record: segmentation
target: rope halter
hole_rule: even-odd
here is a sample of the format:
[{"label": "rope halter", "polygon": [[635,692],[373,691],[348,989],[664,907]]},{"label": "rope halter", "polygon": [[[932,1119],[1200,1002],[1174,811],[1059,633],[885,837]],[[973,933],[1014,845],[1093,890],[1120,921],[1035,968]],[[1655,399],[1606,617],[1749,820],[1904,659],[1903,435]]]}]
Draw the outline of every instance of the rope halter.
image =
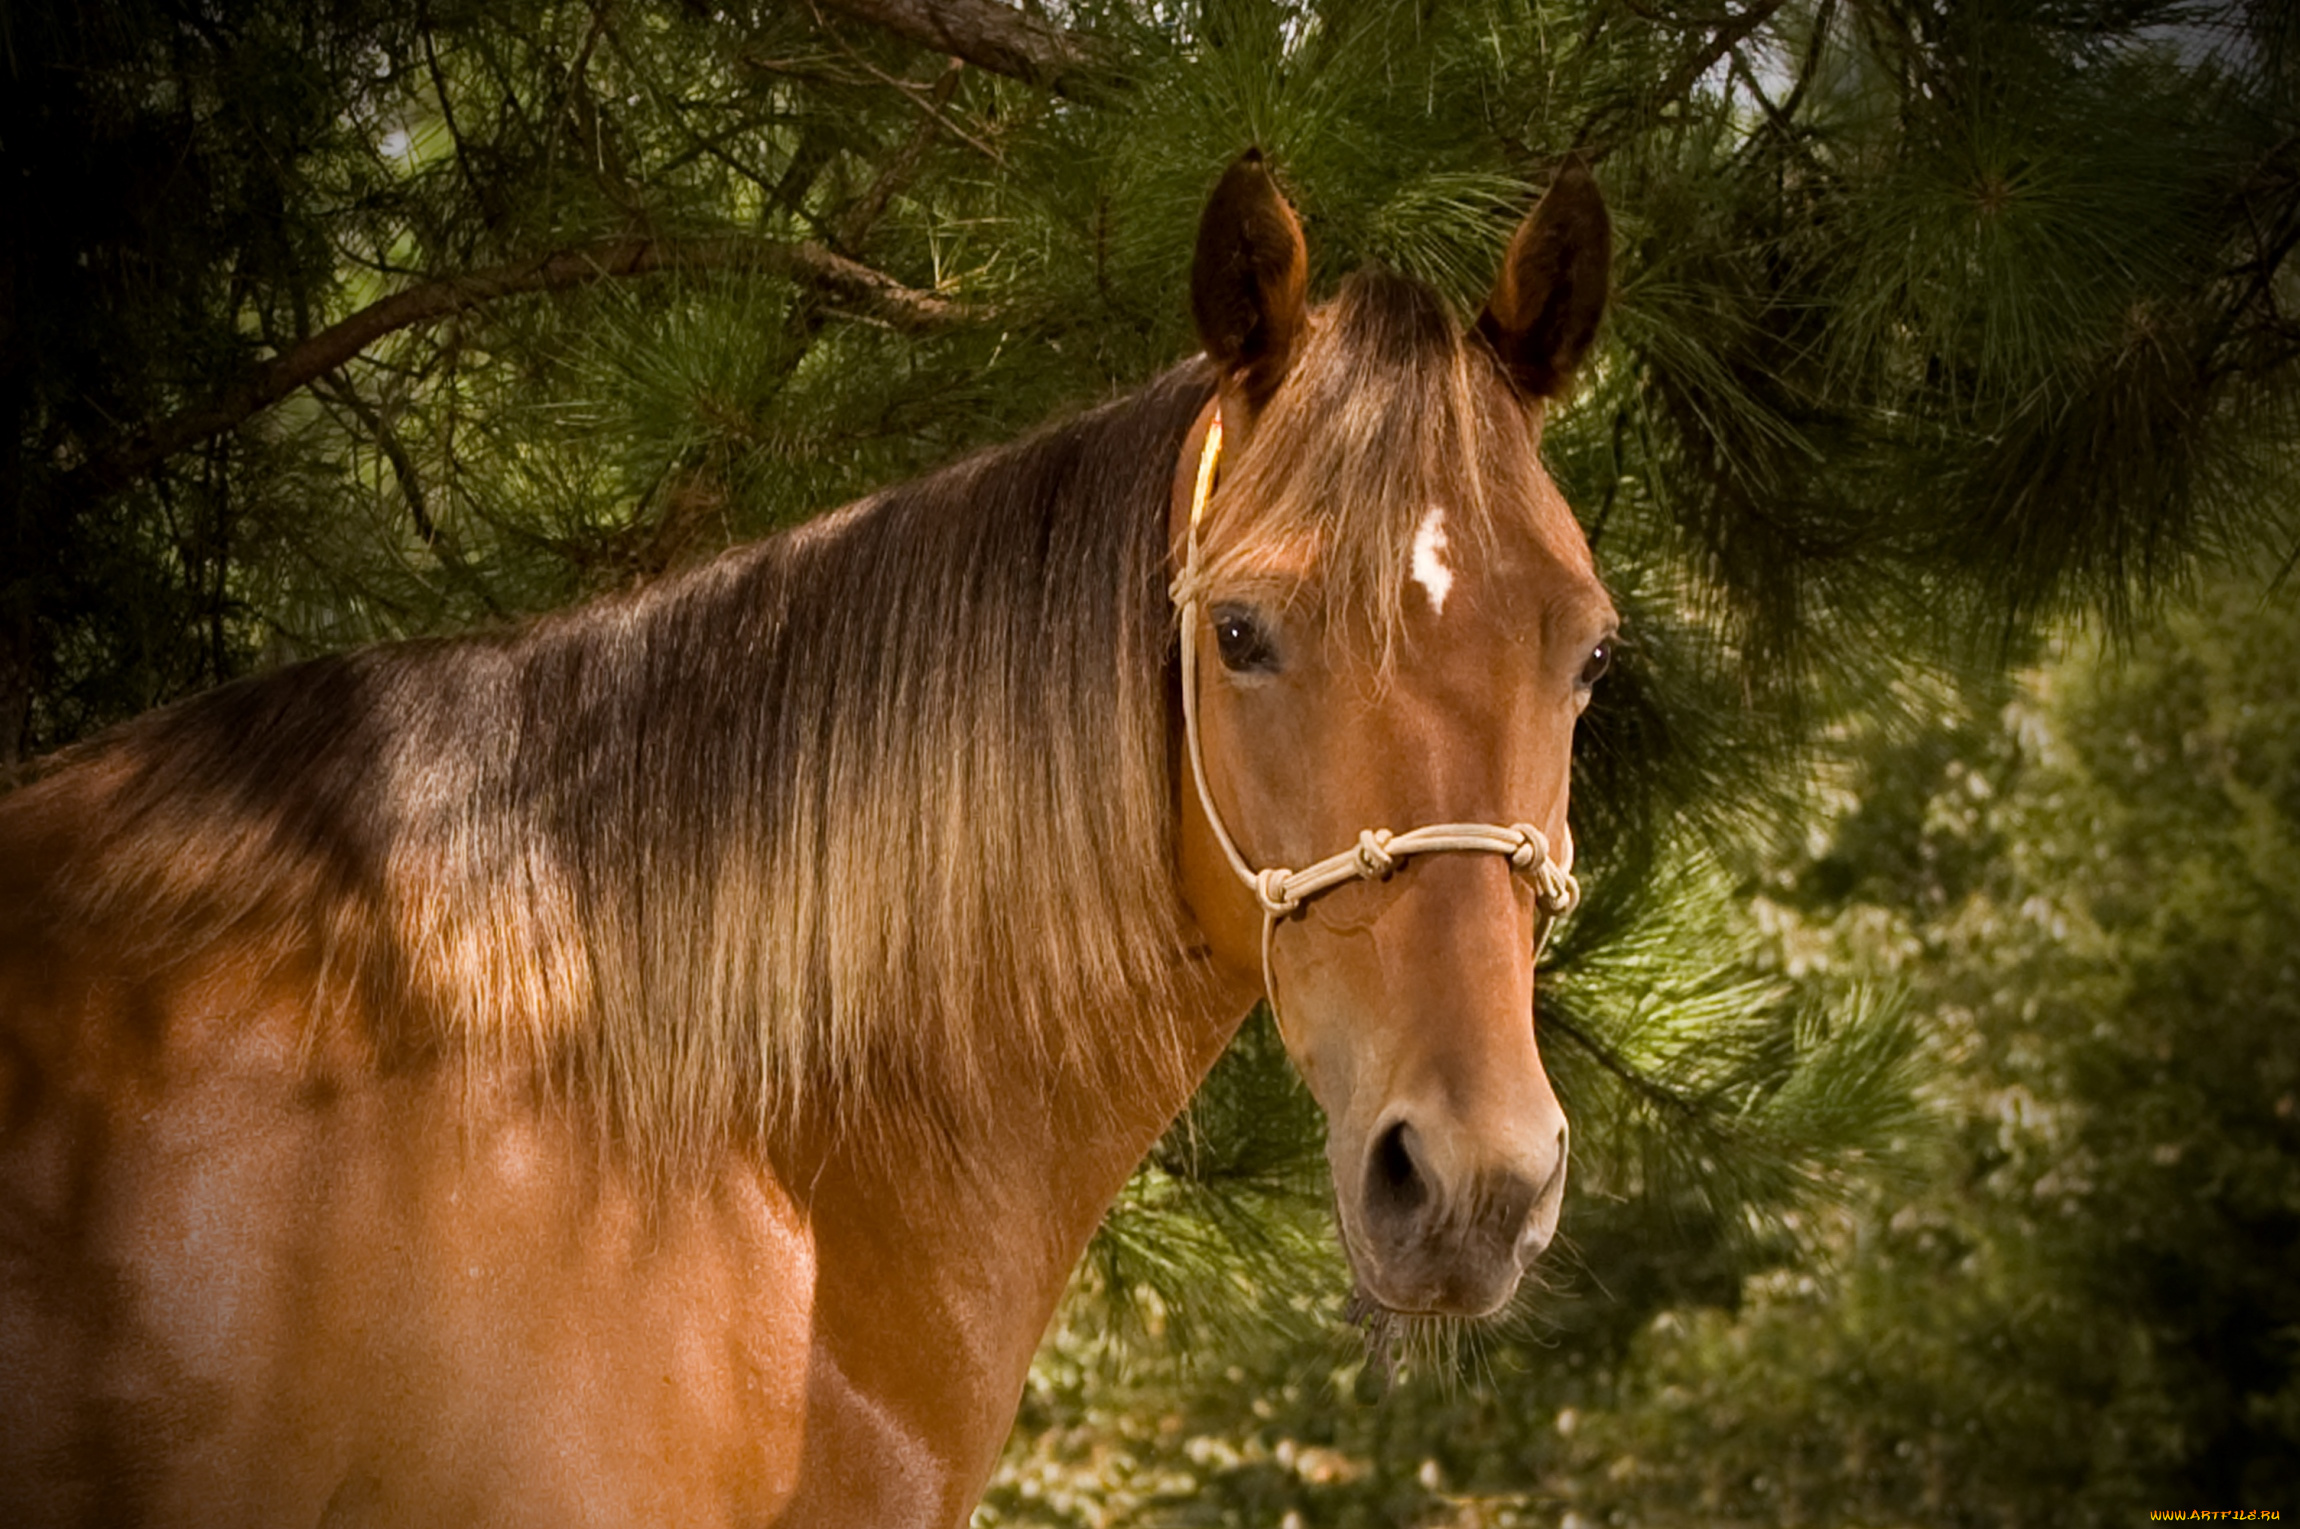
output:
[{"label": "rope halter", "polygon": [[1170,596],[1179,611],[1181,631],[1181,687],[1189,763],[1201,808],[1234,873],[1253,895],[1263,912],[1262,955],[1266,996],[1276,1002],[1271,960],[1275,924],[1321,893],[1354,880],[1386,880],[1412,855],[1445,852],[1493,853],[1506,857],[1513,870],[1532,882],[1536,912],[1533,954],[1538,959],[1556,923],[1578,904],[1580,887],[1568,869],[1572,856],[1570,832],[1566,836],[1564,866],[1552,857],[1548,838],[1533,824],[1439,823],[1394,833],[1386,829],[1363,829],[1353,846],[1298,870],[1251,867],[1224,823],[1207,783],[1198,713],[1197,627],[1204,594],[1201,579],[1199,531],[1214,483],[1223,443],[1222,417],[1217,403],[1209,421],[1196,472],[1182,568],[1170,586]]}]

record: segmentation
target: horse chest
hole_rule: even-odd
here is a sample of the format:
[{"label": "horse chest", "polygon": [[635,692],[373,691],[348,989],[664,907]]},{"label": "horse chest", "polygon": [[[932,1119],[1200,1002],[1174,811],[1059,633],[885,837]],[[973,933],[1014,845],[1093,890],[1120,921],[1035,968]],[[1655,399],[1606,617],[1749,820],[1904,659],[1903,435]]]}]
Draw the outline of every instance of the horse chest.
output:
[{"label": "horse chest", "polygon": [[12,1103],[0,1145],[8,1236],[0,1263],[8,1326],[0,1336],[0,1507],[7,1522],[216,1522],[767,1523],[798,1491],[807,1446],[815,1268],[812,1232],[763,1173],[660,1206],[600,1171],[595,1150],[535,1098],[448,1078],[332,1068],[298,1038],[303,1015],[211,973],[140,989],[108,981],[71,992],[6,991]]}]

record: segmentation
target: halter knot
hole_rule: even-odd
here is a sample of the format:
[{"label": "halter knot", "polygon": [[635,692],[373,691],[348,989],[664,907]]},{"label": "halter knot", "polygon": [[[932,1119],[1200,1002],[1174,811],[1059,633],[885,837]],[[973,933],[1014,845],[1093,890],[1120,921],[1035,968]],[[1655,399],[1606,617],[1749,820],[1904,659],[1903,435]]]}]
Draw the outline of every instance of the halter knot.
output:
[{"label": "halter knot", "polygon": [[1534,884],[1536,906],[1547,920],[1561,917],[1578,903],[1579,892],[1576,880],[1552,860],[1546,835],[1532,824],[1519,823],[1510,826],[1519,841],[1508,857],[1514,870],[1530,875]]},{"label": "halter knot", "polygon": [[1179,610],[1190,606],[1199,601],[1204,592],[1204,579],[1199,570],[1194,566],[1194,556],[1192,563],[1174,576],[1169,585],[1169,596],[1174,606]]},{"label": "halter knot", "polygon": [[1253,890],[1267,917],[1273,919],[1285,917],[1300,907],[1301,899],[1288,886],[1292,873],[1281,867],[1267,867],[1255,873],[1252,884]]},{"label": "halter knot", "polygon": [[1386,880],[1396,869],[1398,858],[1387,849],[1393,835],[1387,829],[1368,829],[1360,832],[1355,853],[1358,874],[1365,879]]},{"label": "halter knot", "polygon": [[1534,872],[1536,906],[1547,919],[1559,919],[1578,906],[1580,891],[1576,878],[1553,863],[1545,861]]}]

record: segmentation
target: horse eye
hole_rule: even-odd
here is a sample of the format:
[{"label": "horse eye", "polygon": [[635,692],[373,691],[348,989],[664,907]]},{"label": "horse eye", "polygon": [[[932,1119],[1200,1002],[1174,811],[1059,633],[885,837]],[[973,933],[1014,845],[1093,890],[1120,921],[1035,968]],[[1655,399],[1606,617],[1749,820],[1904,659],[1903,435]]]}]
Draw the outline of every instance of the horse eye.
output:
[{"label": "horse eye", "polygon": [[1234,672],[1274,672],[1279,666],[1278,655],[1267,631],[1254,611],[1241,607],[1221,607],[1213,612],[1213,621],[1218,651],[1225,667]]},{"label": "horse eye", "polygon": [[1611,642],[1597,644],[1589,655],[1577,677],[1577,685],[1585,690],[1593,686],[1609,669],[1611,661]]}]

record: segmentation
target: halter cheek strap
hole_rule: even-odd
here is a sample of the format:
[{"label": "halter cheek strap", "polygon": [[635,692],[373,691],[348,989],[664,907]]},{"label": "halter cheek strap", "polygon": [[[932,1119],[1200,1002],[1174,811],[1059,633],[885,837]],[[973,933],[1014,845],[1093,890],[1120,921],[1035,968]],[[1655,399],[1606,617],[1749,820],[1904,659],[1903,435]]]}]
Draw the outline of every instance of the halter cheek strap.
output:
[{"label": "halter cheek strap", "polygon": [[1513,869],[1532,881],[1536,911],[1534,954],[1537,960],[1557,922],[1578,904],[1579,887],[1569,868],[1573,857],[1570,830],[1565,835],[1565,864],[1553,860],[1546,835],[1532,824],[1440,823],[1393,834],[1385,829],[1361,830],[1355,845],[1299,870],[1252,867],[1239,849],[1213,799],[1205,770],[1198,710],[1197,626],[1204,595],[1198,533],[1213,488],[1223,442],[1222,418],[1217,405],[1209,422],[1196,471],[1182,566],[1169,591],[1179,611],[1181,631],[1181,684],[1187,751],[1196,792],[1206,818],[1234,873],[1255,897],[1263,912],[1262,957],[1266,995],[1276,1004],[1271,958],[1276,923],[1315,896],[1356,879],[1386,879],[1410,855],[1443,852],[1479,852],[1505,855]]}]

